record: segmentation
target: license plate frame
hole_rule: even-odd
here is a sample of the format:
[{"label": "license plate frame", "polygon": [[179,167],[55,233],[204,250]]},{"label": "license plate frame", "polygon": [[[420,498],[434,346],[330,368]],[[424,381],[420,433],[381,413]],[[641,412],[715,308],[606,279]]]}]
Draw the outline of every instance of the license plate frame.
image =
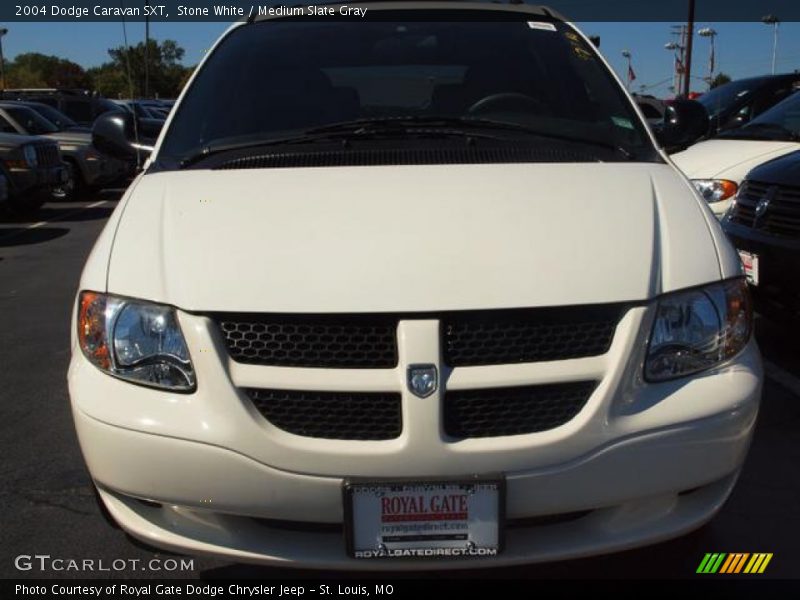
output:
[{"label": "license plate frame", "polygon": [[760,273],[760,256],[755,253],[739,249],[737,249],[744,271],[746,280],[750,285],[757,286],[759,285]]},{"label": "license plate frame", "polygon": [[[360,560],[378,559],[385,560],[452,558],[490,558],[503,553],[505,541],[506,480],[502,475],[493,474],[482,476],[467,476],[420,478],[347,478],[342,485],[345,542],[348,556]],[[363,525],[360,537],[356,531],[356,519],[370,517],[356,513],[366,505],[378,503],[378,499],[365,497],[382,491],[392,497],[423,492],[422,496],[438,490],[460,490],[467,491],[472,488],[470,504],[466,519],[452,518],[418,519],[416,514],[408,521],[402,515],[395,521],[391,521],[393,527],[403,526],[437,527],[431,523],[452,522],[457,530],[446,533],[446,540],[429,531],[423,535],[391,536],[399,539],[383,539],[387,525],[382,515],[364,525],[380,536],[381,543],[366,547],[363,541]],[[494,516],[494,544],[475,544],[477,536],[473,527],[473,514],[484,509]],[[478,530],[481,535],[491,537],[491,520],[474,521],[482,525]],[[493,509],[487,509],[485,502],[493,503]],[[465,521],[467,526],[458,526]],[[469,549],[470,542],[476,545]]]}]

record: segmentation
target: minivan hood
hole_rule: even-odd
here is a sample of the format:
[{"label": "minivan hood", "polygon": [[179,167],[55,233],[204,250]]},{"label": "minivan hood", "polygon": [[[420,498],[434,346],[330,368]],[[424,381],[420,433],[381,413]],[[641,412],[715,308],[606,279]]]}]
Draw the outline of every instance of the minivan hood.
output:
[{"label": "minivan hood", "polygon": [[688,177],[693,179],[718,178],[729,179],[740,183],[750,169],[768,160],[799,149],[800,145],[795,142],[727,139],[712,139],[695,144],[686,150],[671,156],[673,161]]},{"label": "minivan hood", "polygon": [[684,180],[665,164],[591,163],[305,168],[166,172],[142,175],[124,207],[109,263],[108,292],[163,302],[196,311],[336,313],[341,312],[402,312],[600,303],[649,299],[659,293],[720,279],[720,266],[708,223],[713,219]]}]

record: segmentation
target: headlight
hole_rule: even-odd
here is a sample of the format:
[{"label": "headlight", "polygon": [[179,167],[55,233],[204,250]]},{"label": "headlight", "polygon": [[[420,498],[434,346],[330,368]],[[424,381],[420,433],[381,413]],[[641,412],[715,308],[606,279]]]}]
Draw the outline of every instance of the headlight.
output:
[{"label": "headlight", "polygon": [[98,368],[119,378],[153,387],[178,391],[191,391],[195,389],[195,375],[187,347],[178,323],[175,309],[167,306],[91,292],[81,292],[79,300],[78,329],[78,341],[85,356]]},{"label": "headlight", "polygon": [[23,148],[24,157],[27,164],[30,168],[36,168],[38,164],[37,156],[35,147],[30,145],[25,145]]},{"label": "headlight", "polygon": [[647,357],[644,369],[645,380],[654,382],[677,378],[713,367],[739,353],[749,341],[752,331],[752,312],[748,288],[744,279],[735,279],[699,288],[667,295],[659,299],[650,337]]},{"label": "headlight", "polygon": [[691,181],[700,194],[709,203],[713,203],[731,198],[737,193],[738,185],[734,182],[729,180],[719,179],[695,179]]}]

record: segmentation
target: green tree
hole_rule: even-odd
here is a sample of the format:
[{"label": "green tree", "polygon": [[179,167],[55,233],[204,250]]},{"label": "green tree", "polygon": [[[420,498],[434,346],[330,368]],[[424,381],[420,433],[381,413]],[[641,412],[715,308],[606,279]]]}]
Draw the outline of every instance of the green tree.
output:
[{"label": "green tree", "polygon": [[720,72],[711,80],[710,85],[710,89],[723,85],[732,81],[731,77],[724,73]]},{"label": "green tree", "polygon": [[112,97],[126,96],[142,97],[145,92],[145,55],[149,64],[149,96],[176,97],[190,69],[179,64],[185,52],[174,40],[165,40],[161,43],[151,38],[146,54],[144,42],[128,47],[122,46],[108,50],[111,61],[91,70],[90,73],[94,79],[96,89],[103,94]]},{"label": "green tree", "polygon": [[103,96],[111,98],[119,98],[128,97],[131,95],[129,83],[124,70],[120,69],[111,63],[108,63],[102,66],[89,69],[88,73],[93,82],[93,88]]},{"label": "green tree", "polygon": [[53,56],[33,52],[17,55],[14,60],[6,64],[6,86],[11,87],[53,87],[76,88],[90,88],[92,83],[91,79],[85,70],[79,65],[71,61]]}]

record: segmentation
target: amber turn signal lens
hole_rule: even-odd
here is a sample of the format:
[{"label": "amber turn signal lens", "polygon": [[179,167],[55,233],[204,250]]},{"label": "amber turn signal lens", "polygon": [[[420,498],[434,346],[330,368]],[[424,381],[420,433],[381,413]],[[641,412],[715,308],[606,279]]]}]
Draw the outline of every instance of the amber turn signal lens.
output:
[{"label": "amber turn signal lens", "polygon": [[728,180],[719,180],[719,185],[721,192],[721,200],[727,199],[732,197],[738,192],[738,187],[736,183],[732,181]]},{"label": "amber turn signal lens", "polygon": [[78,339],[81,349],[89,360],[102,369],[109,369],[111,365],[106,332],[106,296],[95,292],[83,292],[80,296],[79,303],[78,326]]}]

